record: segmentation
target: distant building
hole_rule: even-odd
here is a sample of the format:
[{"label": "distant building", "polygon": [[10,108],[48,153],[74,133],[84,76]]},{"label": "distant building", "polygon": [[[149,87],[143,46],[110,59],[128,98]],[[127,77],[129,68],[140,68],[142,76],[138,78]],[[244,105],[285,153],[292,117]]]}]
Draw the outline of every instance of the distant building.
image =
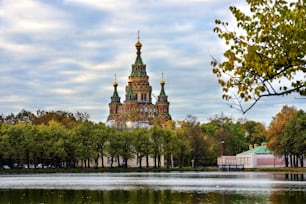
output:
[{"label": "distant building", "polygon": [[169,112],[169,106],[170,104],[164,88],[165,84],[163,77],[160,83],[161,87],[160,93],[155,104],[152,103],[152,88],[149,83],[149,77],[146,71],[146,64],[143,63],[141,56],[141,52],[142,44],[139,40],[139,35],[138,40],[135,45],[137,51],[136,59],[132,67],[131,73],[128,77],[128,83],[125,89],[125,100],[121,104],[120,97],[117,90],[118,84],[115,78],[113,85],[114,89],[109,106],[109,114],[107,120],[108,125],[117,127],[119,129],[127,129],[139,127],[143,127],[146,128],[152,125],[154,120],[158,120],[163,122],[171,120],[171,116]]},{"label": "distant building", "polygon": [[285,158],[282,156],[275,156],[268,148],[266,143],[262,143],[261,145],[250,145],[248,150],[244,152],[240,153],[235,156],[223,156],[219,157],[217,162],[218,166],[235,165],[243,165],[245,169],[246,168],[262,168],[281,167],[285,167]]}]

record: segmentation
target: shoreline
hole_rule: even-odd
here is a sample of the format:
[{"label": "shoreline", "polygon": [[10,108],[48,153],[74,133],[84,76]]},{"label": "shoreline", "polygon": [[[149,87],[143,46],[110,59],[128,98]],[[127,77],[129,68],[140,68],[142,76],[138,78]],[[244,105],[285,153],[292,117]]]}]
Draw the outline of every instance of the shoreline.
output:
[{"label": "shoreline", "polygon": [[[189,167],[183,168],[130,168],[121,168],[117,167],[111,168],[98,168],[47,168],[25,169],[0,169],[0,175],[7,174],[24,174],[47,173],[113,173],[146,172],[186,172],[190,171],[199,172],[203,172],[218,171],[223,172],[219,168],[215,167],[203,167],[193,168]],[[281,173],[302,174],[306,174],[306,167],[301,167],[297,168],[291,167],[284,167],[280,168],[247,168],[239,172],[262,172]],[[235,171],[230,171],[233,172]]]}]

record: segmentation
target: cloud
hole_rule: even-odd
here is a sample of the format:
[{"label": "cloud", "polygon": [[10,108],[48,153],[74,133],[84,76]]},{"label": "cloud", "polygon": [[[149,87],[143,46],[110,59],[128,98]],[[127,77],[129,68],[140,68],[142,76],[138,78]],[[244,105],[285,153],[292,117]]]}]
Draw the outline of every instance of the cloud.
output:
[{"label": "cloud", "polygon": [[[212,74],[210,62],[212,57],[221,58],[225,49],[224,43],[213,32],[214,22],[216,18],[232,21],[228,8],[229,4],[243,6],[241,1],[223,1],[197,0],[187,1],[167,0],[163,1],[157,0],[142,1],[138,0],[129,1],[109,0],[74,0],[54,1],[32,0],[2,0],[0,4],[0,109],[0,113],[17,112],[24,108],[33,111],[38,109],[51,110],[83,111],[89,113],[94,121],[105,121],[108,113],[108,104],[113,91],[112,84],[116,76],[119,85],[118,90],[123,102],[125,98],[125,88],[130,71],[136,57],[136,50],[134,46],[137,40],[137,31],[140,30],[140,39],[143,43],[142,54],[143,60],[147,65],[147,70],[153,90],[153,94],[158,95],[160,91],[161,72],[166,80],[166,93],[171,104],[170,108],[173,119],[182,120],[189,114],[195,115],[202,121],[206,121],[211,115],[222,113],[237,117],[243,117],[240,112],[232,110],[221,98],[221,88],[218,84],[216,77]],[[259,108],[245,115],[250,119],[255,118],[261,121],[269,121],[275,112],[283,103],[279,103],[279,98],[274,98],[258,104]],[[285,104],[298,104],[301,108],[303,103],[292,99],[285,100]]]},{"label": "cloud", "polygon": [[126,1],[114,0],[93,0],[89,1],[85,0],[65,0],[66,3],[71,4],[79,4],[88,6],[92,8],[92,9],[115,10],[120,11],[120,9],[128,7],[132,5]]},{"label": "cloud", "polygon": [[38,1],[29,0],[25,1],[21,0],[4,0],[1,5],[1,11],[0,16],[5,23],[3,29],[11,33],[17,33],[15,32],[26,33],[37,33],[56,32],[59,30],[66,29],[62,22],[63,19],[67,18],[67,15],[57,9],[56,9],[49,5],[42,3]]}]

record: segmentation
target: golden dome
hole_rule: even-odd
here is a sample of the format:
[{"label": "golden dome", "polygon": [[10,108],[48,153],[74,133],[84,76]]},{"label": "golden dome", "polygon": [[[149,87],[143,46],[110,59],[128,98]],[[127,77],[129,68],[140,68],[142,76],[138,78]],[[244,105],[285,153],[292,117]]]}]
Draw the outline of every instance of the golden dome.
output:
[{"label": "golden dome", "polygon": [[142,43],[138,40],[136,44],[135,45],[136,49],[138,47],[142,47]]},{"label": "golden dome", "polygon": [[133,81],[131,77],[128,78],[128,83],[132,83]]},{"label": "golden dome", "polygon": [[116,80],[113,82],[113,86],[118,86],[118,84]]},{"label": "golden dome", "polygon": [[165,85],[165,83],[163,73],[162,74],[162,80],[160,82],[161,85]]}]

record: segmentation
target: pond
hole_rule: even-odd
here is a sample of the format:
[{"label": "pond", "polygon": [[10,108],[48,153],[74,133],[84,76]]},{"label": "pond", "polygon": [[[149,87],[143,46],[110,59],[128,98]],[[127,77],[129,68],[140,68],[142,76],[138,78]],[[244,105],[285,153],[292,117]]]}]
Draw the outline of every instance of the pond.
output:
[{"label": "pond", "polygon": [[12,175],[0,175],[0,203],[91,203],[102,203],[113,204],[124,203],[149,203],[171,204],[186,203],[220,203],[224,204],[231,203],[268,203],[279,204],[306,203],[306,174],[261,173],[249,172],[168,172],[166,173],[105,173],[67,174],[63,173],[53,174],[34,174]]}]

